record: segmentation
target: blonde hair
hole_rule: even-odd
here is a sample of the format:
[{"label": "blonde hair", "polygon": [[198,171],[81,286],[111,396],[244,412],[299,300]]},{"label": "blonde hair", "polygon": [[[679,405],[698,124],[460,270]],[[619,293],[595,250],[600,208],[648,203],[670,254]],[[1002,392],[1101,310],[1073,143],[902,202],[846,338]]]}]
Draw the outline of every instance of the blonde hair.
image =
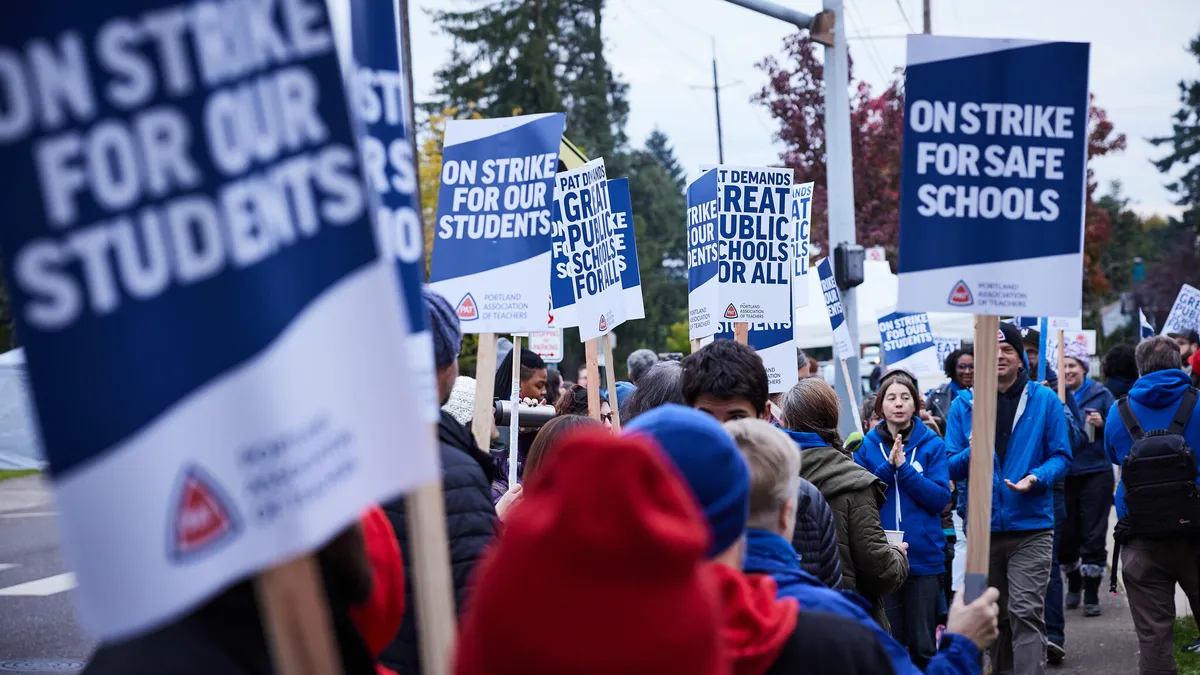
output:
[{"label": "blonde hair", "polygon": [[795,505],[799,487],[801,461],[800,452],[793,442],[782,432],[763,420],[747,418],[728,422],[724,425],[746,460],[750,471],[750,498],[748,527],[773,531],[778,527],[779,513],[790,499]]}]

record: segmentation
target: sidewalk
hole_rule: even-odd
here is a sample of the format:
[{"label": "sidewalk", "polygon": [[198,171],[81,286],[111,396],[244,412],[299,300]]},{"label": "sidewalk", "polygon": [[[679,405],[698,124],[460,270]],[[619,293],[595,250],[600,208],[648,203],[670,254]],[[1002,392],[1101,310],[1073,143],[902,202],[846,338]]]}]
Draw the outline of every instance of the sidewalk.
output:
[{"label": "sidewalk", "polygon": [[47,480],[41,474],[9,479],[0,483],[0,513],[37,509],[51,505],[54,499]]}]

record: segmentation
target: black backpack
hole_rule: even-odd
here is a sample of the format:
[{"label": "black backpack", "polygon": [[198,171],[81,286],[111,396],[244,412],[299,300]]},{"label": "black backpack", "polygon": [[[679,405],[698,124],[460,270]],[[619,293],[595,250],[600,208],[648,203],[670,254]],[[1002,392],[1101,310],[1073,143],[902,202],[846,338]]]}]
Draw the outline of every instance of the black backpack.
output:
[{"label": "black backpack", "polygon": [[1171,423],[1167,429],[1145,432],[1133,413],[1126,395],[1118,401],[1118,412],[1133,442],[1129,453],[1122,463],[1121,479],[1125,489],[1126,515],[1119,520],[1114,531],[1115,546],[1113,555],[1111,588],[1115,593],[1118,555],[1121,544],[1134,539],[1165,539],[1181,537],[1195,538],[1200,532],[1200,487],[1196,486],[1197,464],[1194,455],[1183,436],[1200,394],[1190,386],[1184,393]]}]

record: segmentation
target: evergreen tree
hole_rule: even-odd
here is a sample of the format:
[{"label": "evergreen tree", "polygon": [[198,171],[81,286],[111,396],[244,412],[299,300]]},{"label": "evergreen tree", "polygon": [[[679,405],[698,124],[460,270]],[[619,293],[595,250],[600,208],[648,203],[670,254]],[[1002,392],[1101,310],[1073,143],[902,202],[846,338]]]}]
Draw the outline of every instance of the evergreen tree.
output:
[{"label": "evergreen tree", "polygon": [[[1172,135],[1149,139],[1155,146],[1168,146],[1171,150],[1170,154],[1155,162],[1155,166],[1164,174],[1180,167],[1184,170],[1184,174],[1167,186],[1178,196],[1177,204],[1185,207],[1184,221],[1200,230],[1200,213],[1196,209],[1200,196],[1200,129],[1200,81],[1179,81],[1180,99],[1180,108],[1173,116]],[[1200,60],[1200,35],[1189,43],[1188,52]]]},{"label": "evergreen tree", "polygon": [[628,141],[624,129],[629,114],[628,85],[616,79],[605,58],[602,24],[604,0],[567,0],[567,27],[565,33],[572,44],[567,51],[560,88],[568,114],[567,136],[591,158],[604,157],[610,177],[623,175],[628,167],[620,154]]}]

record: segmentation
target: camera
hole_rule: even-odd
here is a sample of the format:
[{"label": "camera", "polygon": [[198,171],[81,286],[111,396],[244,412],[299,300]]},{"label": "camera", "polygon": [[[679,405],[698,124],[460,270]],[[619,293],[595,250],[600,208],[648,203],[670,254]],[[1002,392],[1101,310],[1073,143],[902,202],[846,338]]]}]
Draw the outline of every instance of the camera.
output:
[{"label": "camera", "polygon": [[[538,429],[555,417],[555,407],[548,405],[527,406],[523,405],[519,411],[518,423],[521,429]],[[510,424],[512,408],[511,400],[497,398],[494,402],[494,419],[497,427],[506,427]]]}]

